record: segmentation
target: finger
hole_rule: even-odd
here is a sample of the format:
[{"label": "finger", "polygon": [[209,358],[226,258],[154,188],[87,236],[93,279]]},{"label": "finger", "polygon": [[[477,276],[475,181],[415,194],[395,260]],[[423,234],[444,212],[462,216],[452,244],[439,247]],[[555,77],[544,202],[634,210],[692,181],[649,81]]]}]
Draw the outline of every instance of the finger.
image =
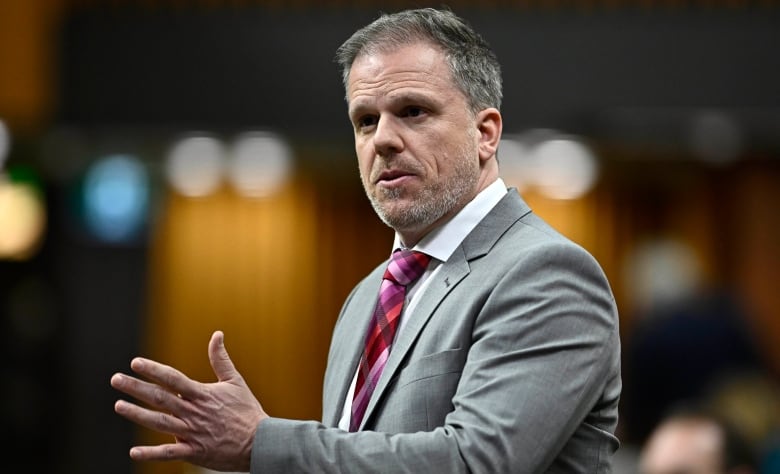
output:
[{"label": "finger", "polygon": [[229,356],[224,344],[224,335],[220,330],[213,333],[210,341],[208,350],[210,363],[215,374],[220,382],[241,379],[241,377]]},{"label": "finger", "polygon": [[118,373],[111,377],[111,386],[116,389],[134,398],[161,410],[177,414],[182,412],[183,401],[178,395],[171,392],[158,385],[140,380],[123,374]]},{"label": "finger", "polygon": [[131,361],[131,367],[133,371],[142,376],[151,380],[171,392],[178,394],[187,399],[195,399],[200,392],[201,384],[189,378],[177,369],[148,359],[137,357]]},{"label": "finger", "polygon": [[193,449],[188,445],[180,443],[174,444],[165,444],[154,446],[137,446],[130,449],[130,457],[136,461],[160,461],[183,460],[188,460],[192,458],[194,453]]},{"label": "finger", "polygon": [[123,400],[120,400],[115,403],[114,408],[116,413],[133,422],[144,427],[160,432],[170,434],[179,437],[186,437],[189,432],[187,424],[179,418],[169,414],[145,408]]}]

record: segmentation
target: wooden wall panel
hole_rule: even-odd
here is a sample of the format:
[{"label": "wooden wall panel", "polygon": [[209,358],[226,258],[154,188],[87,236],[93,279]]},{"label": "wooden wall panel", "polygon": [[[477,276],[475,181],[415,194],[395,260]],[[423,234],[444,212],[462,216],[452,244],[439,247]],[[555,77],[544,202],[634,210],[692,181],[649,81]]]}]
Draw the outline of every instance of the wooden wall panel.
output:
[{"label": "wooden wall panel", "polygon": [[733,234],[736,242],[734,259],[735,265],[734,279],[748,307],[749,313],[765,354],[776,374],[780,374],[780,214],[778,207],[780,201],[780,165],[765,167],[752,167],[739,175],[734,184],[736,197]]},{"label": "wooden wall panel", "polygon": [[6,0],[0,3],[0,119],[6,120],[14,130],[20,133],[31,133],[39,130],[40,126],[47,121],[52,111],[54,103],[55,64],[56,44],[54,38],[56,25],[62,9],[61,0]]}]

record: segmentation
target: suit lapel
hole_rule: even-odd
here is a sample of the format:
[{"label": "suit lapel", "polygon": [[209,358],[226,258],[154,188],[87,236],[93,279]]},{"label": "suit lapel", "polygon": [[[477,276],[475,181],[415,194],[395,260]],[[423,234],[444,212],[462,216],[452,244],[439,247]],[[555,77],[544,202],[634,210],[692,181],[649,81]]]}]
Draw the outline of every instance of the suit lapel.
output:
[{"label": "suit lapel", "polygon": [[[508,193],[464,240],[447,261],[442,263],[439,271],[429,285],[403,330],[393,345],[389,358],[363,417],[361,429],[370,417],[388,384],[394,377],[406,355],[413,346],[423,328],[441,302],[470,272],[469,261],[485,255],[495,244],[508,228],[524,215],[530,212],[529,208],[514,189],[510,189]],[[350,375],[354,375],[354,364]],[[347,383],[351,382],[351,377]]]},{"label": "suit lapel", "polygon": [[347,309],[336,327],[331,343],[332,347],[326,374],[323,397],[323,423],[329,426],[336,426],[341,416],[344,402],[360,358],[364,349],[366,331],[371,318],[371,314],[376,304],[383,271],[388,262],[384,262],[359,285],[351,299],[347,304]]}]

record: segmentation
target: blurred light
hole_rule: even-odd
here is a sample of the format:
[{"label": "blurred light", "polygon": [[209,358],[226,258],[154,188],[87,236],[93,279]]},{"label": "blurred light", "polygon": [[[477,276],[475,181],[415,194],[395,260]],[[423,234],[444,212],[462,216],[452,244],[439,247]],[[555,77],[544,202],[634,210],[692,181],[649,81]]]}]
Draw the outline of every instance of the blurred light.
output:
[{"label": "blurred light", "polygon": [[0,170],[2,170],[4,163],[10,149],[10,133],[7,127],[4,122],[0,119]]},{"label": "blurred light", "polygon": [[515,136],[509,136],[501,141],[499,149],[499,157],[502,177],[512,186],[516,186],[521,190],[533,188],[551,199],[577,199],[592,189],[598,177],[598,164],[596,158],[588,147],[577,139],[554,130],[544,129],[534,129]]},{"label": "blurred light", "polygon": [[85,217],[87,226],[98,237],[109,242],[118,242],[125,241],[135,236],[144,224],[148,213],[149,193],[149,185],[146,170],[136,157],[126,155],[114,155],[99,160],[93,164],[87,172],[84,187]]},{"label": "blurred light", "polygon": [[534,180],[535,168],[535,164],[529,151],[529,146],[520,139],[513,137],[505,137],[500,141],[498,156],[502,177],[509,186],[516,187],[521,192],[532,186]]},{"label": "blurred light", "polygon": [[626,260],[626,285],[632,293],[640,309],[648,310],[671,305],[685,299],[696,292],[700,286],[701,274],[700,263],[692,248],[680,241],[670,238],[660,238],[642,242]]},{"label": "blurred light", "polygon": [[220,141],[213,137],[200,135],[183,138],[172,147],[167,160],[167,175],[170,185],[183,195],[190,197],[202,197],[214,192],[221,184],[224,171],[224,147]]},{"label": "blurred light", "polygon": [[742,130],[735,120],[727,114],[715,111],[705,111],[696,116],[691,120],[688,139],[691,152],[702,161],[717,165],[724,165],[736,161],[742,152],[744,139]]},{"label": "blurred light", "polygon": [[289,145],[281,138],[273,134],[264,132],[249,132],[236,139],[228,170],[228,178],[239,193],[248,197],[265,197],[275,192],[287,182],[292,168],[292,155]]},{"label": "blurred light", "polygon": [[565,138],[559,138],[542,142],[532,151],[533,157],[537,164],[536,185],[542,193],[553,199],[576,199],[587,193],[594,186],[598,173],[598,168],[596,160],[590,149],[577,140]]},{"label": "blurred light", "polygon": [[29,183],[23,182],[19,183],[13,182],[0,175],[0,258],[5,259],[22,260],[30,257],[39,243],[45,227],[45,209],[35,188]]}]

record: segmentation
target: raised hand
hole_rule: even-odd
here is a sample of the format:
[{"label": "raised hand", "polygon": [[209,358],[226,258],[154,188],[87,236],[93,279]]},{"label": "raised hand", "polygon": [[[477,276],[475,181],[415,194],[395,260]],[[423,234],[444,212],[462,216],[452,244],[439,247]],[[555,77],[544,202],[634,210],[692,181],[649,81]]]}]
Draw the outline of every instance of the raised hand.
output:
[{"label": "raised hand", "polygon": [[130,449],[131,458],[138,461],[157,460],[182,460],[212,469],[227,471],[248,471],[253,440],[258,423],[268,417],[233,364],[224,346],[224,334],[217,330],[212,336],[208,348],[209,360],[218,381],[214,383],[202,383],[189,378],[176,369],[148,359],[136,358],[131,361],[131,368],[141,379],[118,373],[111,377],[111,386],[127,394],[146,405],[142,406],[123,400],[116,401],[115,407],[116,413],[138,424],[153,430],[173,435],[176,442],[154,446],[137,446]]}]

